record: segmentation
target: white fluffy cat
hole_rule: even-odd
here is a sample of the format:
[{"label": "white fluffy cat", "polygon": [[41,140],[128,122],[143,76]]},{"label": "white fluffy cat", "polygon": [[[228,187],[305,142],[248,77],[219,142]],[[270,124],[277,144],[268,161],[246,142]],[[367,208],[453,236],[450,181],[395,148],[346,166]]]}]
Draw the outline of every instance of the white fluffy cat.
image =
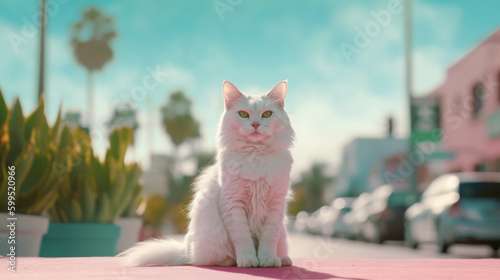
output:
[{"label": "white fluffy cat", "polygon": [[278,267],[293,264],[288,255],[286,228],[286,201],[288,196],[290,181],[290,173],[293,161],[290,150],[295,136],[288,116],[284,109],[284,101],[287,89],[287,81],[279,82],[269,93],[256,96],[242,94],[232,83],[226,81],[223,85],[223,93],[225,101],[225,109],[219,124],[216,162],[201,173],[194,183],[195,194],[189,210],[190,222],[188,232],[183,243],[171,240],[156,240],[143,242],[119,255],[125,258],[127,264],[139,266],[150,265],[180,265],[184,264],[201,265],[251,267]]}]

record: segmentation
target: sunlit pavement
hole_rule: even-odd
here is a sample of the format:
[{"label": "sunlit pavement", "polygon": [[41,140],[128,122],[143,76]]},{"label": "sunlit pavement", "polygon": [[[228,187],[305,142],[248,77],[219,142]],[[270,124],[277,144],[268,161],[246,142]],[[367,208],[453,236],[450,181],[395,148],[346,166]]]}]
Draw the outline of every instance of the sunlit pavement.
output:
[{"label": "sunlit pavement", "polygon": [[[277,268],[248,268],[226,267],[186,266],[127,267],[122,265],[119,258],[109,257],[65,258],[46,258],[22,257],[17,259],[18,265],[14,274],[6,269],[0,271],[0,279],[7,279],[30,280],[34,279],[53,280],[65,280],[70,279],[87,280],[118,280],[147,279],[153,280],[176,279],[232,280],[261,279],[315,279],[378,280],[424,280],[442,280],[446,279],[463,280],[477,279],[486,280],[497,280],[500,273],[500,261],[496,259],[412,259],[344,258],[325,259],[315,258],[293,258],[294,265]],[[7,258],[0,258],[3,263]]]},{"label": "sunlit pavement", "polygon": [[448,258],[452,259],[463,258],[490,258],[495,257],[493,252],[489,246],[475,245],[455,245],[451,247],[449,254],[443,254],[439,253],[434,245],[430,244],[423,245],[417,250],[404,247],[402,242],[387,242],[383,244],[374,244],[365,242],[334,238],[330,238],[302,233],[289,233],[290,242],[289,249],[291,258],[373,258],[396,259],[419,258],[419,259],[428,258]]},{"label": "sunlit pavement", "polygon": [[[231,280],[254,279],[320,279],[379,280],[402,279],[407,280],[440,279],[470,280],[468,279],[497,280],[500,273],[500,259],[482,259],[491,257],[492,250],[484,246],[453,246],[450,254],[445,255],[435,252],[434,246],[427,246],[418,250],[409,249],[396,242],[380,245],[348,240],[328,238],[298,233],[290,233],[290,255],[294,263],[293,266],[277,268],[248,268],[226,267],[180,266],[132,267],[123,266],[119,258],[109,257],[79,258],[18,258],[16,274],[0,269],[0,279],[19,279],[23,280],[40,279],[54,280],[81,279],[104,279],[108,280],[123,279],[204,279]],[[181,240],[184,236],[168,236]],[[6,262],[7,258],[0,258],[1,262]]]}]

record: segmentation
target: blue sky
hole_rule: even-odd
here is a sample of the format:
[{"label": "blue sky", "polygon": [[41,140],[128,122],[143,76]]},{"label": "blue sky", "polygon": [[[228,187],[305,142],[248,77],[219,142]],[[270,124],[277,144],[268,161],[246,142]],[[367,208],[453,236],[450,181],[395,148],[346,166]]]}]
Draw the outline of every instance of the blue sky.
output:
[{"label": "blue sky", "polygon": [[[86,113],[86,72],[75,62],[70,44],[70,25],[80,19],[81,10],[93,4],[115,19],[118,36],[113,42],[114,58],[95,78],[96,106],[96,127],[106,133],[102,125],[110,116],[113,104],[120,100],[129,100],[132,89],[141,84],[149,69],[161,68],[170,74],[154,89],[147,92],[152,105],[143,100],[132,100],[139,113],[140,126],[136,159],[147,164],[148,152],[167,153],[173,148],[160,126],[159,109],[171,91],[182,87],[194,101],[194,113],[202,121],[203,149],[214,149],[215,129],[222,108],[221,84],[224,79],[231,81],[246,93],[257,94],[265,92],[284,79],[290,80],[286,106],[298,135],[294,152],[296,159],[295,174],[307,167],[313,160],[327,161],[334,169],[340,160],[342,146],[355,136],[379,137],[384,135],[386,117],[391,114],[396,117],[396,135],[405,136],[407,132],[406,101],[403,89],[403,13],[391,14],[390,19],[351,60],[346,59],[339,46],[343,43],[355,45],[356,29],[364,30],[375,19],[372,12],[388,11],[389,0],[279,1],[257,1],[243,0],[222,15],[222,21],[213,5],[214,1],[126,1],[48,0],[51,4],[58,3],[47,29],[47,59],[46,100],[49,119],[53,121],[58,105],[62,101],[64,110],[79,110]],[[429,92],[445,78],[447,68],[500,26],[500,1],[490,0],[414,0],[414,33],[415,91],[418,96]],[[9,39],[12,33],[21,34],[38,10],[38,1],[2,0],[0,4],[0,85],[10,104],[19,96],[27,112],[32,110],[36,102],[38,36],[25,36],[26,40],[15,50]],[[105,142],[96,138],[94,145],[101,152],[105,147]],[[219,0],[224,3],[238,3],[234,1]],[[154,129],[151,135],[147,130],[148,126]]]}]

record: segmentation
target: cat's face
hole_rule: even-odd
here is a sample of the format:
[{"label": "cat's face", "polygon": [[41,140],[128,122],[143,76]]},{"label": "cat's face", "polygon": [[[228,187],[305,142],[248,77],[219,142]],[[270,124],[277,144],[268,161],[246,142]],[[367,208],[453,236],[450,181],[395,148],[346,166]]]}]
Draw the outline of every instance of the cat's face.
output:
[{"label": "cat's face", "polygon": [[294,132],[291,126],[289,118],[284,108],[284,101],[286,94],[287,86],[287,82],[282,82],[276,85],[269,93],[255,96],[243,94],[232,84],[224,81],[223,90],[225,101],[225,111],[222,118],[219,134],[221,144],[226,145],[233,145],[235,148],[249,144],[256,144],[269,146],[271,148],[287,148],[292,144]]}]

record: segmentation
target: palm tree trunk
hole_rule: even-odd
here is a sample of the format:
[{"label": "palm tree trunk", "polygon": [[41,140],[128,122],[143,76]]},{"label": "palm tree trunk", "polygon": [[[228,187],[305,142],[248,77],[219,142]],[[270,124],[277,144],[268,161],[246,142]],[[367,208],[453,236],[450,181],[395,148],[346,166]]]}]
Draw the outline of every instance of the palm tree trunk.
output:
[{"label": "palm tree trunk", "polygon": [[177,180],[179,177],[178,178],[179,170],[178,172],[179,167],[178,150],[178,146],[176,145],[173,150],[173,160],[174,164],[173,165],[173,169],[172,173],[173,177]]},{"label": "palm tree trunk", "polygon": [[45,56],[45,23],[46,25],[45,18],[45,0],[42,0],[41,7],[42,11],[41,12],[42,15],[40,25],[41,25],[40,30],[40,44],[39,65],[39,77],[38,98],[38,102],[36,103],[40,102],[41,97],[44,92],[44,76],[45,62],[44,64]]},{"label": "palm tree trunk", "polygon": [[176,145],[175,145],[171,155],[172,159],[172,160],[171,164],[169,164],[168,169],[169,179],[168,181],[169,183],[167,187],[169,189],[167,190],[169,203],[178,203],[180,200],[179,193],[179,179],[177,176],[177,166],[178,162],[177,161],[178,149]]},{"label": "palm tree trunk", "polygon": [[93,84],[93,72],[89,70],[88,75],[88,123],[88,129],[90,135],[91,131],[91,130],[94,124],[94,107]]}]

